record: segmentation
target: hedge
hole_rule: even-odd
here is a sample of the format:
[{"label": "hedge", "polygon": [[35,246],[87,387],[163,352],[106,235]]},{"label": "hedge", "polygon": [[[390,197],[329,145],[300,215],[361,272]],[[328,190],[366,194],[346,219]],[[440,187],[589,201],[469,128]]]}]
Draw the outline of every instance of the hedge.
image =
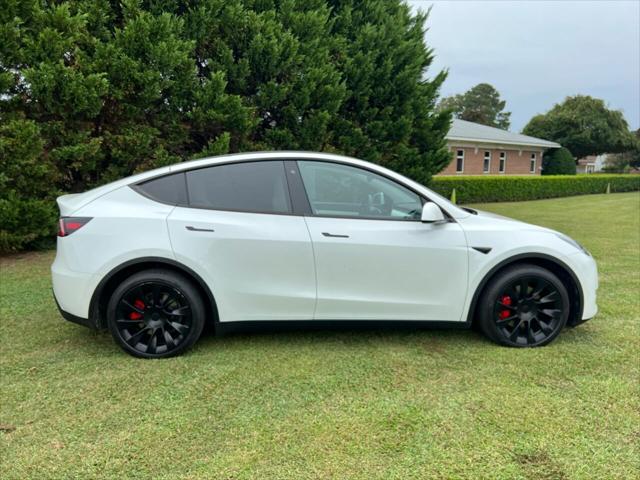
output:
[{"label": "hedge", "polygon": [[546,176],[460,176],[434,177],[429,186],[433,190],[450,199],[453,188],[455,188],[457,204],[482,202],[522,201],[578,195],[606,193],[609,184],[611,193],[634,191],[640,190],[640,175],[608,174],[587,174],[575,176],[560,175]]}]

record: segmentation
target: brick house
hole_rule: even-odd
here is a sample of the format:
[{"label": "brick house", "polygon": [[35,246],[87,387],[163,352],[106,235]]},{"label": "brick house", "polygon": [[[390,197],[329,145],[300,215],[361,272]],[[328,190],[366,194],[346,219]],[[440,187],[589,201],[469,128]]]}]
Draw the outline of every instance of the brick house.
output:
[{"label": "brick house", "polygon": [[561,147],[557,143],[504,130],[454,118],[452,126],[446,138],[453,157],[452,162],[438,175],[540,175],[542,162],[542,156],[547,149]]}]

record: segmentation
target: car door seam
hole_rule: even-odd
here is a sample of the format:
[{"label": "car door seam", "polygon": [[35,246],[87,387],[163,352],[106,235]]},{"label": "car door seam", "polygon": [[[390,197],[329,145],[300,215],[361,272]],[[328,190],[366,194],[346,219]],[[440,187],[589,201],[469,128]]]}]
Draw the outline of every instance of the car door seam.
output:
[{"label": "car door seam", "polygon": [[176,252],[173,244],[171,232],[169,224],[169,219],[170,217],[177,207],[178,206],[173,206],[173,207],[169,212],[165,218],[165,225],[167,233],[167,236],[171,250],[172,255],[174,260],[178,257],[176,257]]},{"label": "car door seam", "polygon": [[306,216],[302,216],[307,230],[312,251],[315,283],[315,299],[312,319],[315,320],[317,311],[318,301],[318,286],[317,259],[314,242],[312,236],[307,220]]}]

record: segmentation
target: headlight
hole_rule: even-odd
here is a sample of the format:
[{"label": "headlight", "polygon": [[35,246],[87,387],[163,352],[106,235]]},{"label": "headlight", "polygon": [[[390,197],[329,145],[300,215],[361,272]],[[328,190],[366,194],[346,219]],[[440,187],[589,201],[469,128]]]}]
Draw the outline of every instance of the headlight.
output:
[{"label": "headlight", "polygon": [[590,256],[591,256],[590,252],[583,246],[579,243],[566,235],[563,234],[558,232],[554,232],[555,235],[562,240],[580,250],[584,253]]}]

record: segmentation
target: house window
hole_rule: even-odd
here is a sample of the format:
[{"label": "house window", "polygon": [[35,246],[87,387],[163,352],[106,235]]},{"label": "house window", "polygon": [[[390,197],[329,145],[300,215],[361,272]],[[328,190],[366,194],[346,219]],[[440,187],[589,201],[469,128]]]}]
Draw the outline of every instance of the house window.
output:
[{"label": "house window", "polygon": [[456,173],[462,173],[464,170],[464,150],[457,150],[456,157]]},{"label": "house window", "polygon": [[499,167],[499,173],[505,173],[506,169],[506,152],[500,152]]},{"label": "house window", "polygon": [[486,151],[484,152],[483,169],[483,173],[489,173],[490,171],[491,152],[490,151]]},{"label": "house window", "polygon": [[535,173],[536,171],[536,153],[532,153],[531,155],[530,164],[530,173]]}]

